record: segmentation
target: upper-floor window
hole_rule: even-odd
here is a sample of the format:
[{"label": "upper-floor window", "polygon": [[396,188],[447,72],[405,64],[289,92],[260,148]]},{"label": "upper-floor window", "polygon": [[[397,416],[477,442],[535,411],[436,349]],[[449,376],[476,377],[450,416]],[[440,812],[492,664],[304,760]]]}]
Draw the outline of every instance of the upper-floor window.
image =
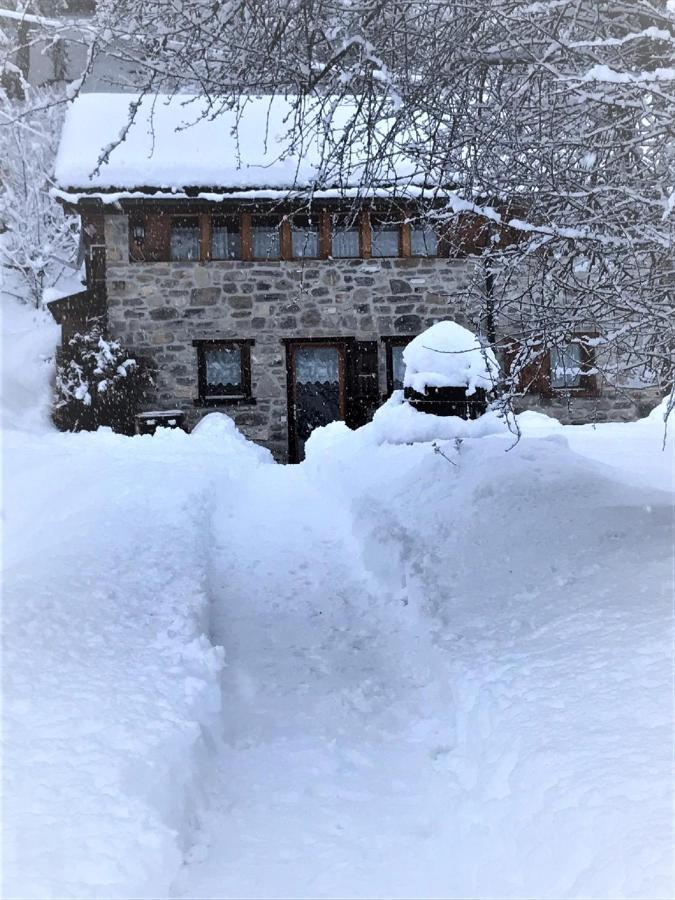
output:
[{"label": "upper-floor window", "polygon": [[416,223],[411,226],[411,255],[421,257],[431,257],[438,255],[438,237],[434,228],[428,224]]},{"label": "upper-floor window", "polygon": [[171,224],[170,247],[171,260],[180,261],[200,260],[199,220],[197,216],[186,216],[184,217],[173,217]]},{"label": "upper-floor window", "polygon": [[400,250],[400,225],[387,219],[375,216],[371,216],[371,225],[372,257],[395,257],[399,256]]},{"label": "upper-floor window", "polygon": [[252,221],[251,232],[251,241],[252,257],[255,259],[279,259],[280,252],[279,220],[271,217],[254,217]]},{"label": "upper-floor window", "polygon": [[348,216],[332,215],[331,220],[331,256],[335,258],[357,258],[361,255],[360,236],[358,221]]},{"label": "upper-floor window", "polygon": [[241,259],[241,240],[239,220],[235,217],[214,216],[212,220],[212,236],[211,259],[218,260]]},{"label": "upper-floor window", "polygon": [[292,252],[293,258],[319,258],[319,232],[318,221],[316,218],[304,217],[294,217],[291,224],[292,248]]},{"label": "upper-floor window", "polygon": [[257,214],[246,207],[229,211],[225,204],[212,212],[205,209],[199,210],[199,201],[187,201],[183,203],[137,205],[129,213],[129,258],[134,261],[279,260],[332,258],[339,259],[451,256],[452,239],[422,218],[413,223],[402,222],[395,211],[345,210],[341,212],[324,209],[284,216],[270,212]]}]

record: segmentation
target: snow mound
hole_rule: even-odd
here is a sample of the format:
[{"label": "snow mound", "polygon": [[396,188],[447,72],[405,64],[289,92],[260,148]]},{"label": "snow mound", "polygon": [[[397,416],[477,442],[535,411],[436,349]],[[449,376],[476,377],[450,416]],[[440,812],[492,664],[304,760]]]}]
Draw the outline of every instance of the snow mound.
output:
[{"label": "snow mound", "polygon": [[4,801],[3,895],[18,898],[147,898],[168,896],[170,883],[181,865],[192,811],[197,800],[208,747],[219,739],[221,651],[209,642],[209,597],[207,591],[210,489],[214,476],[224,483],[237,472],[230,453],[178,432],[159,434],[154,439],[122,437],[102,428],[96,433],[26,435],[21,432],[5,433],[5,558],[3,612],[3,731]]},{"label": "snow mound", "polygon": [[313,460],[315,456],[325,453],[329,448],[336,453],[350,453],[358,449],[385,444],[399,445],[484,437],[491,434],[508,434],[508,427],[504,418],[491,409],[476,420],[468,420],[454,416],[439,416],[418,411],[404,398],[402,391],[394,391],[392,395],[376,412],[371,422],[354,431],[348,428],[344,422],[335,422],[313,430],[305,446],[306,459]]},{"label": "snow mound", "polygon": [[483,347],[477,337],[469,330],[452,321],[443,321],[435,324],[414,338],[404,349],[403,356],[406,366],[404,385],[419,393],[425,393],[425,387],[466,387],[466,395],[470,396],[479,388],[490,391],[497,381],[499,370],[496,358],[490,348]]},{"label": "snow mound", "polygon": [[[52,427],[49,418],[51,399],[51,389],[50,384],[54,369],[54,355],[60,339],[60,330],[49,313],[19,302],[6,294],[1,294],[2,307],[0,311],[2,332],[1,347],[0,408],[2,428],[34,432],[42,432]],[[9,277],[8,270],[2,270],[1,277]]]},{"label": "snow mound", "polygon": [[191,435],[192,439],[216,447],[242,462],[274,463],[274,458],[269,450],[245,437],[237,427],[233,419],[224,413],[214,412],[203,417],[193,429]]},{"label": "snow mound", "polygon": [[667,421],[668,411],[673,409],[673,396],[668,393],[662,400],[642,421],[648,423],[657,422],[662,425]]}]

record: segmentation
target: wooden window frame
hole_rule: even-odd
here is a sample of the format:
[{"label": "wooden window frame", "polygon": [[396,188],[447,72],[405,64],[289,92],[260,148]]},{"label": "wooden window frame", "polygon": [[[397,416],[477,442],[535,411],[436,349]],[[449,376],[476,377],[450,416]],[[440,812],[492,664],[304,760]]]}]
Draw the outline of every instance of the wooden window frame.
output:
[{"label": "wooden window frame", "polygon": [[273,221],[275,217],[264,212],[256,212],[250,214],[249,223],[249,250],[250,254],[249,259],[258,262],[275,262],[290,258],[284,253],[288,251],[288,245],[290,238],[290,223],[288,219],[283,217],[277,222],[277,228],[279,244],[279,254],[276,256],[268,256],[258,257],[253,255],[253,234],[254,220],[257,219]]},{"label": "wooden window frame", "polygon": [[[281,249],[286,249],[287,253],[282,255],[282,259],[300,262],[305,260],[312,261],[325,258],[323,254],[324,250],[324,237],[323,232],[325,224],[323,211],[320,211],[313,216],[307,213],[294,214],[290,213],[282,220],[282,227],[286,224],[287,232],[286,247]],[[306,255],[295,256],[293,252],[293,221],[296,217],[299,219],[311,219],[316,220],[317,240],[317,255],[312,256]]]},{"label": "wooden window frame", "polygon": [[[238,339],[213,339],[193,340],[192,344],[197,353],[197,375],[198,395],[193,402],[195,406],[206,407],[241,405],[255,405],[256,401],[252,394],[251,359],[251,348],[256,342],[252,339]],[[207,390],[205,350],[224,348],[230,349],[236,347],[240,350],[241,382],[242,391],[240,395],[226,396],[209,395]]]},{"label": "wooden window frame", "polygon": [[395,346],[405,346],[410,343],[416,335],[394,335],[392,336],[382,336],[381,340],[385,348],[386,374],[386,398],[390,397],[394,391],[393,364],[393,359],[392,348]]},{"label": "wooden window frame", "polygon": [[404,257],[403,248],[404,240],[403,235],[404,223],[399,222],[396,227],[398,231],[398,250],[396,255],[390,256],[374,256],[372,251],[373,245],[373,231],[374,231],[372,219],[374,215],[376,220],[385,217],[387,213],[379,212],[376,210],[367,210],[367,225],[369,241],[369,258],[377,260],[396,259]]},{"label": "wooden window frame", "polygon": [[[188,207],[182,211],[178,203],[168,207],[132,208],[129,212],[129,261],[133,263],[154,262],[209,262],[213,260],[213,235],[214,221],[221,218],[239,222],[240,254],[230,261],[249,261],[264,262],[336,259],[386,260],[412,257],[412,223],[404,220],[398,223],[398,255],[373,258],[373,218],[386,217],[388,213],[365,207],[359,211],[354,221],[354,226],[358,234],[358,255],[351,257],[333,257],[332,241],[333,237],[332,222],[333,216],[343,217],[349,214],[337,208],[323,207],[311,214],[312,220],[316,217],[318,229],[318,255],[294,257],[293,251],[292,223],[294,212],[287,212],[283,215],[250,208],[215,208],[205,211],[197,206]],[[194,220],[198,229],[199,257],[192,260],[177,260],[171,256],[171,228],[176,219]],[[252,227],[256,218],[277,224],[279,239],[279,255],[272,257],[253,257]],[[437,229],[438,241],[436,255],[432,257],[413,257],[420,259],[446,258],[449,254],[449,237]],[[144,230],[143,242],[134,242],[134,228],[140,225]],[[307,212],[298,212],[299,216],[308,216]]]},{"label": "wooden window frame", "polygon": [[[169,221],[169,262],[192,263],[202,261],[204,249],[202,232],[203,224],[203,216],[197,213],[170,214]],[[171,240],[173,227],[177,220],[187,220],[194,219],[196,224],[198,243],[198,259],[177,259],[173,257],[172,252]]]},{"label": "wooden window frame", "polygon": [[407,242],[408,240],[409,251],[407,255],[416,259],[435,259],[442,258],[448,254],[443,252],[442,237],[438,230],[432,226],[430,226],[436,235],[436,252],[432,255],[422,255],[414,253],[412,247],[412,234],[414,226],[413,223],[407,223],[408,235]]},{"label": "wooden window frame", "polygon": [[[243,214],[239,213],[233,213],[229,214],[225,212],[215,211],[204,215],[209,220],[208,229],[208,246],[206,252],[205,259],[216,262],[236,262],[244,259],[244,253],[242,227]],[[239,242],[239,256],[235,257],[217,258],[213,258],[213,242],[214,222],[216,220],[236,222],[238,226]]]}]

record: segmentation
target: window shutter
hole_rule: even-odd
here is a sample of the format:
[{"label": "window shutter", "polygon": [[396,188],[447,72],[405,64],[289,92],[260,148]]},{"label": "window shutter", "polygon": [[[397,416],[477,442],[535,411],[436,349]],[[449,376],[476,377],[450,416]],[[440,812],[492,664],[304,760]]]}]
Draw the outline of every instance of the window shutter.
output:
[{"label": "window shutter", "polygon": [[[551,396],[550,367],[550,354],[548,350],[538,354],[537,358],[525,365],[519,373],[517,385],[517,390],[530,394],[538,394],[545,396]],[[513,341],[506,347],[504,362],[504,370],[509,373],[521,348],[517,341]]]},{"label": "window shutter", "polygon": [[160,211],[148,213],[146,221],[145,242],[145,258],[149,261],[168,261],[170,257],[171,227],[171,216]]},{"label": "window shutter", "polygon": [[347,425],[351,428],[356,428],[367,423],[372,417],[379,403],[378,350],[378,345],[376,341],[358,341],[347,345],[346,350],[346,402],[345,417]]},{"label": "window shutter", "polygon": [[[581,365],[582,373],[580,377],[580,388],[587,396],[596,396],[598,392],[598,376],[594,373],[589,374],[589,370],[594,369],[596,364],[595,353],[595,349],[582,341],[581,346]],[[590,334],[585,337],[590,337]]]}]

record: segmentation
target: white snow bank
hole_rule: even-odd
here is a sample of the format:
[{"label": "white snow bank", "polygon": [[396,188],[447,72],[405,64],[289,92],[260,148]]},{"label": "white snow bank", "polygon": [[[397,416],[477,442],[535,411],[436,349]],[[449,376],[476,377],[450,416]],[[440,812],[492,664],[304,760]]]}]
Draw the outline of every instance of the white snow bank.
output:
[{"label": "white snow bank", "polygon": [[404,386],[425,394],[425,387],[466,387],[467,396],[472,395],[478,387],[489,391],[494,387],[499,373],[497,361],[491,349],[483,347],[476,336],[469,330],[452,321],[443,321],[435,324],[414,338],[402,351],[406,367]]},{"label": "white snow bank", "polygon": [[673,397],[669,394],[664,397],[660,403],[656,406],[650,412],[642,421],[651,423],[653,422],[657,422],[662,425],[666,422],[666,418],[670,408],[672,411],[673,403]]},{"label": "white snow bank", "polygon": [[49,414],[51,402],[50,384],[54,369],[54,355],[60,339],[60,330],[49,313],[19,302],[9,296],[0,294],[2,305],[0,311],[1,326],[0,401],[1,425],[3,429],[10,428],[35,432],[44,431],[50,427]]},{"label": "white snow bank", "polygon": [[[348,797],[319,783],[312,786],[350,839],[314,839],[311,871],[298,867],[286,887],[294,896],[593,897],[655,897],[672,895],[671,677],[673,498],[662,469],[661,428],[640,423],[582,428],[552,426],[548,440],[541,421],[536,435],[516,443],[499,435],[440,445],[446,460],[427,444],[344,442],[340,429],[325,429],[310,439],[304,469],[320,497],[339,495],[352,512],[352,571],[368,575],[348,610],[346,631],[364,645],[364,683],[358,700],[363,720],[325,722],[326,734],[351,735]],[[311,809],[301,807],[294,813],[316,835]],[[653,472],[654,486],[636,485],[633,472]],[[322,772],[320,758],[305,763],[312,772]],[[255,888],[269,886],[260,875]],[[640,453],[627,452],[635,440]]]},{"label": "white snow bank", "polygon": [[222,651],[211,644],[208,581],[211,548],[210,517],[213,482],[224,486],[272,459],[269,452],[244,439],[224,415],[207,416],[194,435],[162,428],[155,436],[125,438],[101,428],[97,433],[59,434],[47,426],[50,368],[43,356],[55,344],[59,331],[48,318],[12,302],[5,306],[3,320],[3,661],[2,752],[4,785],[2,895],[15,898],[165,898],[182,863],[193,809],[202,795],[205,760],[220,738]]}]

